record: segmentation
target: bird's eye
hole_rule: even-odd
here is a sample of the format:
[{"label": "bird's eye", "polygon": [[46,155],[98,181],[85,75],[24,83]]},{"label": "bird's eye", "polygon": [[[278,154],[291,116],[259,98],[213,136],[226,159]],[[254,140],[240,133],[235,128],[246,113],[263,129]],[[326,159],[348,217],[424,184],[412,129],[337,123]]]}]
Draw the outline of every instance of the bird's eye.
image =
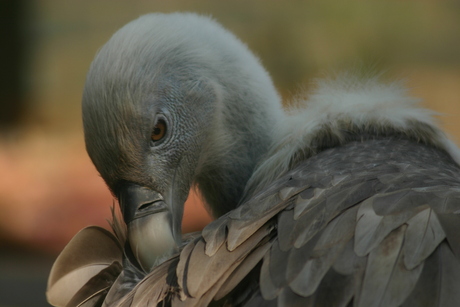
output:
[{"label": "bird's eye", "polygon": [[166,133],[166,124],[164,120],[159,120],[155,126],[154,126],[151,137],[151,140],[154,142],[161,140],[165,135]]}]

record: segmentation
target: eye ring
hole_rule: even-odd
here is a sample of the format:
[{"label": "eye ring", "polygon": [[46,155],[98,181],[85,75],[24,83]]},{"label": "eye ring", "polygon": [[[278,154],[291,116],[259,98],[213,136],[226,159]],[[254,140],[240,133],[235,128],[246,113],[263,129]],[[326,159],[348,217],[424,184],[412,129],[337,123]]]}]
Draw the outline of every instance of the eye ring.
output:
[{"label": "eye ring", "polygon": [[160,141],[165,137],[167,130],[167,126],[165,120],[161,119],[159,119],[155,125],[152,131],[151,137],[151,141],[155,143],[156,142]]}]

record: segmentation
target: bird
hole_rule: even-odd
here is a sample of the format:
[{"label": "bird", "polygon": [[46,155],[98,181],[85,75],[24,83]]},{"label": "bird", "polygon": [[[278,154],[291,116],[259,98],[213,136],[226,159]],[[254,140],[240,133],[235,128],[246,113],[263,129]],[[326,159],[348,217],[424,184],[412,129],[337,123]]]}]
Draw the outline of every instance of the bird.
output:
[{"label": "bird", "polygon": [[[99,51],[89,68],[83,93],[82,110],[86,149],[93,163],[118,202],[121,214],[113,208],[112,232],[93,226],[84,229],[71,240],[57,259],[50,273],[47,296],[50,303],[59,306],[458,306],[460,293],[460,151],[438,125],[432,111],[422,108],[418,99],[411,97],[401,82],[387,82],[378,74],[346,72],[315,80],[309,91],[284,108],[270,76],[256,56],[234,35],[211,18],[193,13],[152,13],[140,17],[119,29]],[[199,233],[181,235],[181,224],[184,203],[191,188],[199,192],[214,220]]]}]

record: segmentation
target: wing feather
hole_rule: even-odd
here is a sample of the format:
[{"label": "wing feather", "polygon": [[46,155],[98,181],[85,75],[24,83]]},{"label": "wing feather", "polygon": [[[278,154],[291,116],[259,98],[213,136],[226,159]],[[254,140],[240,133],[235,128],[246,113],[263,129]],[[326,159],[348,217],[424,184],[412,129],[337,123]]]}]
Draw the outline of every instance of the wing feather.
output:
[{"label": "wing feather", "polygon": [[247,275],[262,259],[267,252],[271,246],[271,243],[267,242],[256,248],[253,252],[244,259],[225,281],[219,290],[216,294],[214,299],[219,300],[231,292]]},{"label": "wing feather", "polygon": [[271,281],[276,287],[284,287],[287,283],[286,278],[286,274],[288,263],[287,259],[289,255],[289,251],[281,251],[279,244],[279,240],[275,240],[270,250],[270,255],[269,270]]},{"label": "wing feather", "polygon": [[294,210],[294,217],[296,220],[313,207],[317,206],[320,202],[326,198],[326,193],[327,189],[323,188],[316,188],[312,187],[300,193],[296,200]]},{"label": "wing feather", "polygon": [[269,301],[277,298],[282,288],[274,284],[270,275],[270,271],[269,269],[271,260],[270,258],[270,254],[268,251],[263,258],[263,263],[261,268],[260,281],[260,288],[262,296],[264,299]]},{"label": "wing feather", "polygon": [[250,237],[273,217],[283,209],[289,205],[289,203],[280,200],[277,194],[272,194],[261,199],[261,203],[248,203],[240,207],[233,211],[234,212],[242,208],[251,207],[257,207],[259,206],[268,208],[267,212],[262,212],[258,209],[249,217],[244,215],[244,219],[235,218],[233,213],[229,215],[230,219],[228,223],[227,247],[229,251],[233,251]]},{"label": "wing feather", "polygon": [[70,307],[75,306],[79,307],[82,306],[91,306],[100,305],[104,299],[113,283],[122,269],[121,265],[117,262],[113,262],[111,265],[104,269],[88,281],[71,299],[66,306]]},{"label": "wing feather", "polygon": [[293,291],[288,287],[283,288],[283,289],[278,297],[277,306],[280,307],[313,307],[315,304],[314,300],[314,296],[307,297],[300,295],[299,295]]},{"label": "wing feather", "polygon": [[362,288],[357,306],[378,307],[384,298],[385,292],[394,270],[401,250],[404,236],[407,226],[404,225],[392,231],[375,249],[370,252],[368,260]]},{"label": "wing feather", "polygon": [[379,215],[374,211],[373,200],[374,199],[370,198],[363,202],[358,211],[358,220],[355,232],[355,251],[358,256],[364,256],[379,245],[386,236],[392,231],[400,226],[415,215],[418,211],[422,210],[422,207],[418,207],[413,210],[402,211],[396,214],[386,215]]},{"label": "wing feather", "polygon": [[192,251],[193,251],[199,239],[197,239],[193,241],[186,245],[180,254],[180,259],[176,269],[177,278],[178,284],[181,290],[181,298],[184,299],[186,295],[190,296],[188,291],[186,279],[187,271],[187,269]]},{"label": "wing feather", "polygon": [[324,277],[319,286],[315,298],[315,306],[322,306],[327,307],[331,306],[338,307],[346,307],[350,302],[353,297],[354,291],[354,274],[344,275],[337,273],[334,269],[330,269]]},{"label": "wing feather", "polygon": [[[47,293],[46,293],[48,301],[53,305],[58,306],[63,306],[67,305],[80,289],[94,277],[104,269],[110,267],[113,262],[122,263],[122,249],[116,237],[108,231],[100,227],[92,226],[83,229],[74,236],[58,257],[52,267],[48,281]],[[101,288],[107,285],[103,279],[95,279],[91,280],[91,284],[95,285],[94,293],[99,292]],[[80,294],[91,296],[91,291],[87,286]],[[80,303],[72,299],[73,304],[79,304],[87,298],[79,296]],[[102,283],[96,287],[96,280]],[[109,281],[113,283],[117,276]]]},{"label": "wing feather", "polygon": [[325,229],[322,233],[316,245],[310,258],[294,280],[289,285],[295,293],[304,296],[308,296],[314,293],[324,276],[337,258],[342,252],[346,245],[353,235],[356,217],[356,208],[352,208],[335,218]]},{"label": "wing feather", "polygon": [[268,236],[272,229],[272,225],[269,223],[262,227],[245,241],[239,247],[232,251],[228,250],[224,244],[220,247],[213,257],[210,257],[205,254],[205,244],[204,240],[198,240],[191,253],[189,261],[186,265],[184,279],[184,289],[187,289],[187,294],[192,297],[200,297],[222,278],[222,276],[228,272],[229,268],[237,262],[242,261],[264,238]]},{"label": "wing feather", "polygon": [[179,260],[177,257],[169,260],[163,263],[155,270],[140,282],[131,293],[132,293],[132,300],[129,306],[146,306],[144,307],[156,306],[159,302],[163,301],[166,296],[171,290],[171,284],[168,280],[168,277],[174,272]]},{"label": "wing feather", "polygon": [[460,299],[460,264],[458,260],[445,242],[442,242],[437,248],[426,260],[420,277],[414,289],[402,306],[405,307],[416,306],[451,307],[458,306]]},{"label": "wing feather", "polygon": [[427,208],[416,215],[407,221],[408,226],[406,233],[403,249],[404,256],[404,263],[407,269],[413,269],[425,260],[445,238],[445,234],[433,209]]},{"label": "wing feather", "polygon": [[353,275],[356,269],[357,268],[363,266],[363,263],[365,263],[367,258],[365,257],[359,257],[354,251],[354,236],[346,245],[343,250],[342,253],[333,264],[333,269],[338,273],[344,275]]},{"label": "wing feather", "polygon": [[203,229],[202,234],[203,237],[206,242],[206,255],[213,256],[225,241],[226,239],[226,231],[227,227],[228,219],[224,216],[212,222]]},{"label": "wing feather", "polygon": [[460,212],[456,211],[458,212],[452,213],[437,213],[436,215],[446,236],[448,242],[450,247],[454,253],[458,260],[460,257],[460,238],[459,233],[460,235]]}]

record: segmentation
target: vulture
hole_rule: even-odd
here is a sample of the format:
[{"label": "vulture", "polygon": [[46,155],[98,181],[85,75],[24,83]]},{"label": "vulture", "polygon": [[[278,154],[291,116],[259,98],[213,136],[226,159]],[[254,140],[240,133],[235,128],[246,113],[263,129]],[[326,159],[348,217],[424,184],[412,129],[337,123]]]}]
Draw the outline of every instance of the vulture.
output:
[{"label": "vulture", "polygon": [[[418,100],[410,97],[400,82],[384,82],[379,75],[340,73],[314,82],[314,87],[285,109],[269,75],[249,49],[232,34],[210,18],[190,13],[155,14],[144,15],[125,25],[99,50],[88,72],[82,100],[83,125],[87,151],[93,163],[118,202],[120,213],[113,213],[112,232],[93,226],[84,229],[73,238],[56,260],[49,277],[47,295],[49,302],[57,306],[364,306],[460,306],[460,151],[437,126],[432,112],[419,106]],[[184,203],[191,189],[197,190],[215,219],[200,232],[182,235],[181,226]]]}]

